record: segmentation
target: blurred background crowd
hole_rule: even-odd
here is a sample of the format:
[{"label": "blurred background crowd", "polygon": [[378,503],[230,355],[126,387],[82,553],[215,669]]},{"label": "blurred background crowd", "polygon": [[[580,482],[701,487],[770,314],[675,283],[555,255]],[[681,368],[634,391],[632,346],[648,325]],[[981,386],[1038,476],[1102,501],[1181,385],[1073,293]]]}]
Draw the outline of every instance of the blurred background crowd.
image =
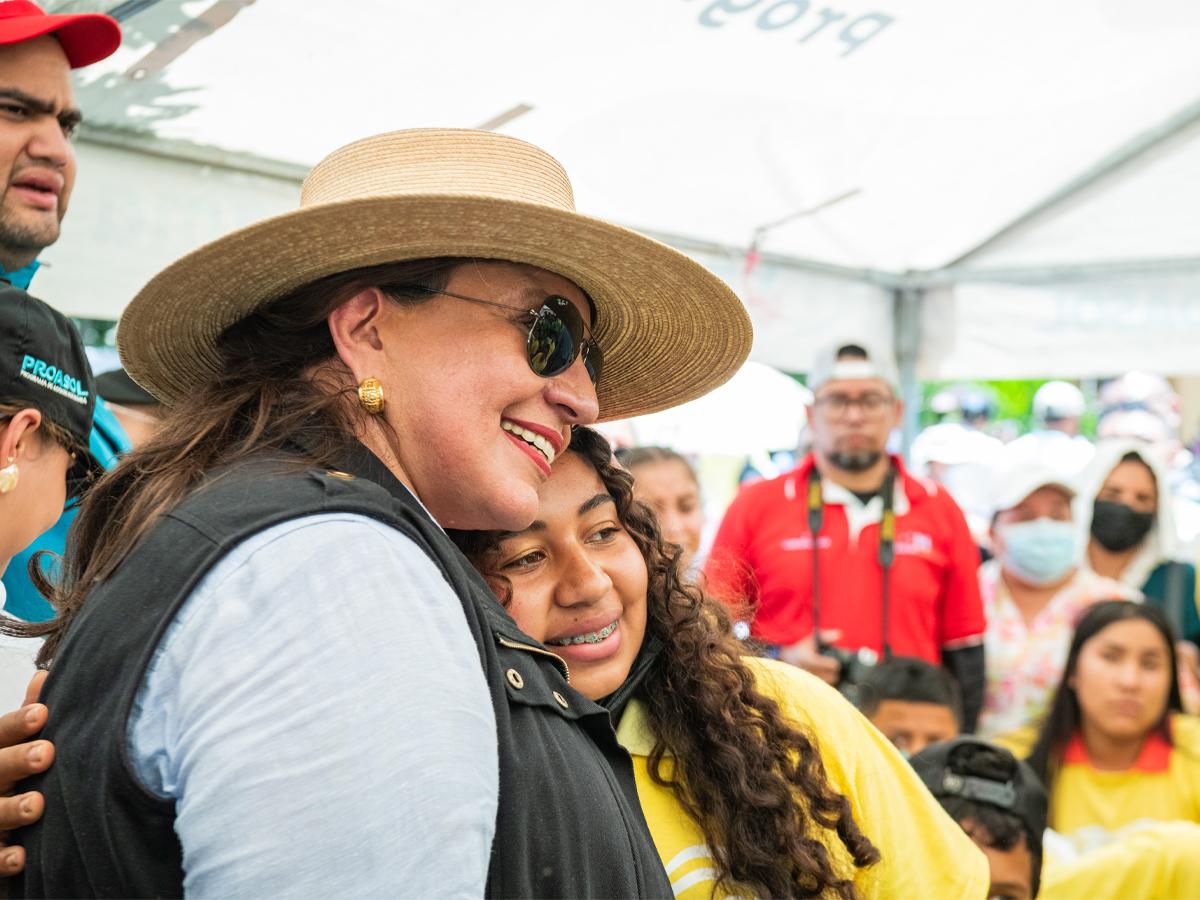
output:
[{"label": "blurred background crowd", "polygon": [[[727,609],[739,652],[801,669],[837,688],[913,766],[880,742],[908,780],[914,773],[989,859],[993,897],[1200,897],[1200,367],[1196,366],[1200,135],[1195,10],[1157,0],[1134,28],[1114,3],[1074,3],[1044,12],[1043,41],[1021,30],[1003,3],[980,12],[940,0],[904,10],[832,12],[797,41],[809,3],[726,2],[586,12],[581,4],[445,4],[420,11],[376,2],[334,14],[267,1],[59,0],[48,12],[112,14],[103,43],[81,55],[65,40],[54,81],[30,64],[32,32],[8,29],[0,62],[2,91],[8,195],[42,230],[7,228],[0,274],[14,297],[29,288],[58,310],[29,341],[12,303],[0,332],[26,362],[0,414],[13,453],[0,473],[16,550],[3,576],[4,614],[24,624],[54,617],[44,593],[78,510],[57,492],[30,490],[48,463],[14,465],[19,435],[40,427],[23,404],[31,382],[60,398],[97,372],[86,414],[70,406],[43,430],[73,494],[78,466],[107,469],[155,435],[166,409],[119,367],[116,321],[139,288],[166,262],[231,229],[290,210],[307,167],[340,141],[415,124],[478,125],[477,134],[540,141],[569,163],[583,212],[637,225],[722,286],[754,325],[753,359],[719,389],[674,409],[598,425],[683,563],[683,593],[698,585]],[[659,349],[662,381],[684,370],[683,296],[641,271],[672,330],[637,335]],[[19,705],[34,651],[15,639],[0,648],[0,710]],[[1019,42],[1029,49],[1022,78],[990,54]],[[352,69],[357,89],[329,103],[330,70]],[[89,174],[74,197],[71,228],[58,240],[77,161]],[[0,2],[0,20],[45,19],[40,7]],[[418,51],[443,45],[454,32],[459,69]],[[761,85],[804,83],[827,93],[781,97]],[[85,111],[28,99],[49,84]],[[373,416],[385,405],[364,380],[357,397]],[[663,69],[690,73],[693,84],[662,86]],[[420,84],[397,110],[395,84]],[[613,73],[611,47],[620,45],[628,64]],[[603,67],[614,81],[599,91],[592,73]],[[1139,61],[1115,73],[1113,55]],[[37,501],[50,520],[25,515]]]}]

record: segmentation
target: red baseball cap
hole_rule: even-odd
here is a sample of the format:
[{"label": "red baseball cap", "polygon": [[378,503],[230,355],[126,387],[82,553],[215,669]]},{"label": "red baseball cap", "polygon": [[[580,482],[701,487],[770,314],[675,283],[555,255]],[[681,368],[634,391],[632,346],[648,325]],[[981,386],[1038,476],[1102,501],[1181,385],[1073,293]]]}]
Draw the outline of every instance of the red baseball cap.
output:
[{"label": "red baseball cap", "polygon": [[30,0],[0,0],[0,46],[19,43],[52,33],[61,45],[72,68],[79,68],[99,61],[114,53],[121,43],[120,26],[114,18],[100,14],[50,15]]}]

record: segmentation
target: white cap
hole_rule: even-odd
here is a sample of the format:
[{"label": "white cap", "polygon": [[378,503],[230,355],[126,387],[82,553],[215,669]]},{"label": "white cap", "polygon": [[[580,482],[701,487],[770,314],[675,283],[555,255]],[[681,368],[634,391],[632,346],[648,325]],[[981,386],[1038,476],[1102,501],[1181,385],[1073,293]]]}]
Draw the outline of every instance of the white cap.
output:
[{"label": "white cap", "polygon": [[[818,350],[806,380],[808,388],[815,393],[827,382],[839,380],[879,379],[886,383],[894,392],[899,393],[899,380],[897,367],[891,353],[872,347],[869,342],[855,339],[834,341]],[[867,358],[860,358],[856,352],[849,358],[837,358],[847,350],[861,350]]]},{"label": "white cap", "polygon": [[1064,381],[1051,381],[1042,385],[1035,394],[1033,400],[1033,413],[1035,418],[1041,420],[1051,420],[1080,417],[1086,409],[1086,403],[1083,394],[1076,386]]},{"label": "white cap", "polygon": [[998,465],[992,475],[992,510],[996,513],[1014,508],[1036,491],[1043,487],[1053,487],[1059,489],[1071,500],[1075,497],[1076,491],[1056,470],[1043,462],[1021,458],[1019,454],[1017,459],[1010,456]]}]

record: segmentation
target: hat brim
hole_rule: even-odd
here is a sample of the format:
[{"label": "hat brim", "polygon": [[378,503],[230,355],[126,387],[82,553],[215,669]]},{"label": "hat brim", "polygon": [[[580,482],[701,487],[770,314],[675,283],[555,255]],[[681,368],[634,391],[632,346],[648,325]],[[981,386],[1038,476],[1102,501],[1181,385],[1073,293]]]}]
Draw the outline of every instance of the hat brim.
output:
[{"label": "hat brim", "polygon": [[177,404],[221,369],[215,343],[225,329],[273,301],[321,277],[361,267],[421,258],[463,256],[530,264],[566,277],[588,293],[597,308],[594,332],[605,356],[604,372],[597,389],[601,421],[645,414],[695,399],[728,380],[746,360],[753,340],[751,322],[739,298],[726,284],[694,260],[661,243],[611,223],[545,205],[482,196],[409,194],[348,200],[308,207],[245,227],[181,258],[153,278],[125,309],[118,330],[118,345],[125,370],[140,384],[168,406]]},{"label": "hat brim", "polygon": [[20,17],[0,21],[0,45],[19,43],[39,37],[53,34],[61,45],[71,68],[81,68],[106,58],[116,51],[121,44],[122,36],[119,24],[114,18],[100,14],[81,14],[77,15],[51,15]]},{"label": "hat brim", "polygon": [[1065,495],[1068,500],[1074,500],[1078,492],[1064,480],[1056,478],[1048,477],[1044,479],[1036,479],[1025,482],[997,497],[994,503],[994,509],[996,513],[1014,509],[1039,490],[1047,487],[1058,491]]}]

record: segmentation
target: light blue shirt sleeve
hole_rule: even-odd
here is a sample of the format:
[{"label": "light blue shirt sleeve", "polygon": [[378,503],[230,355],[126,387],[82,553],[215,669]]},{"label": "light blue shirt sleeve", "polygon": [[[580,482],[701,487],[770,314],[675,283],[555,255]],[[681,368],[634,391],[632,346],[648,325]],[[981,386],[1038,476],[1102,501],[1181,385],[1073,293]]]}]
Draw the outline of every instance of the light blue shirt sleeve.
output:
[{"label": "light blue shirt sleeve", "polygon": [[128,727],[134,770],[152,793],[175,801],[187,896],[235,898],[342,896],[369,897],[482,897],[494,832],[498,789],[497,731],[490,696],[460,603],[433,562],[409,538],[367,517],[329,513],[283,523],[240,544],[203,579],[176,616],[144,677]]}]

